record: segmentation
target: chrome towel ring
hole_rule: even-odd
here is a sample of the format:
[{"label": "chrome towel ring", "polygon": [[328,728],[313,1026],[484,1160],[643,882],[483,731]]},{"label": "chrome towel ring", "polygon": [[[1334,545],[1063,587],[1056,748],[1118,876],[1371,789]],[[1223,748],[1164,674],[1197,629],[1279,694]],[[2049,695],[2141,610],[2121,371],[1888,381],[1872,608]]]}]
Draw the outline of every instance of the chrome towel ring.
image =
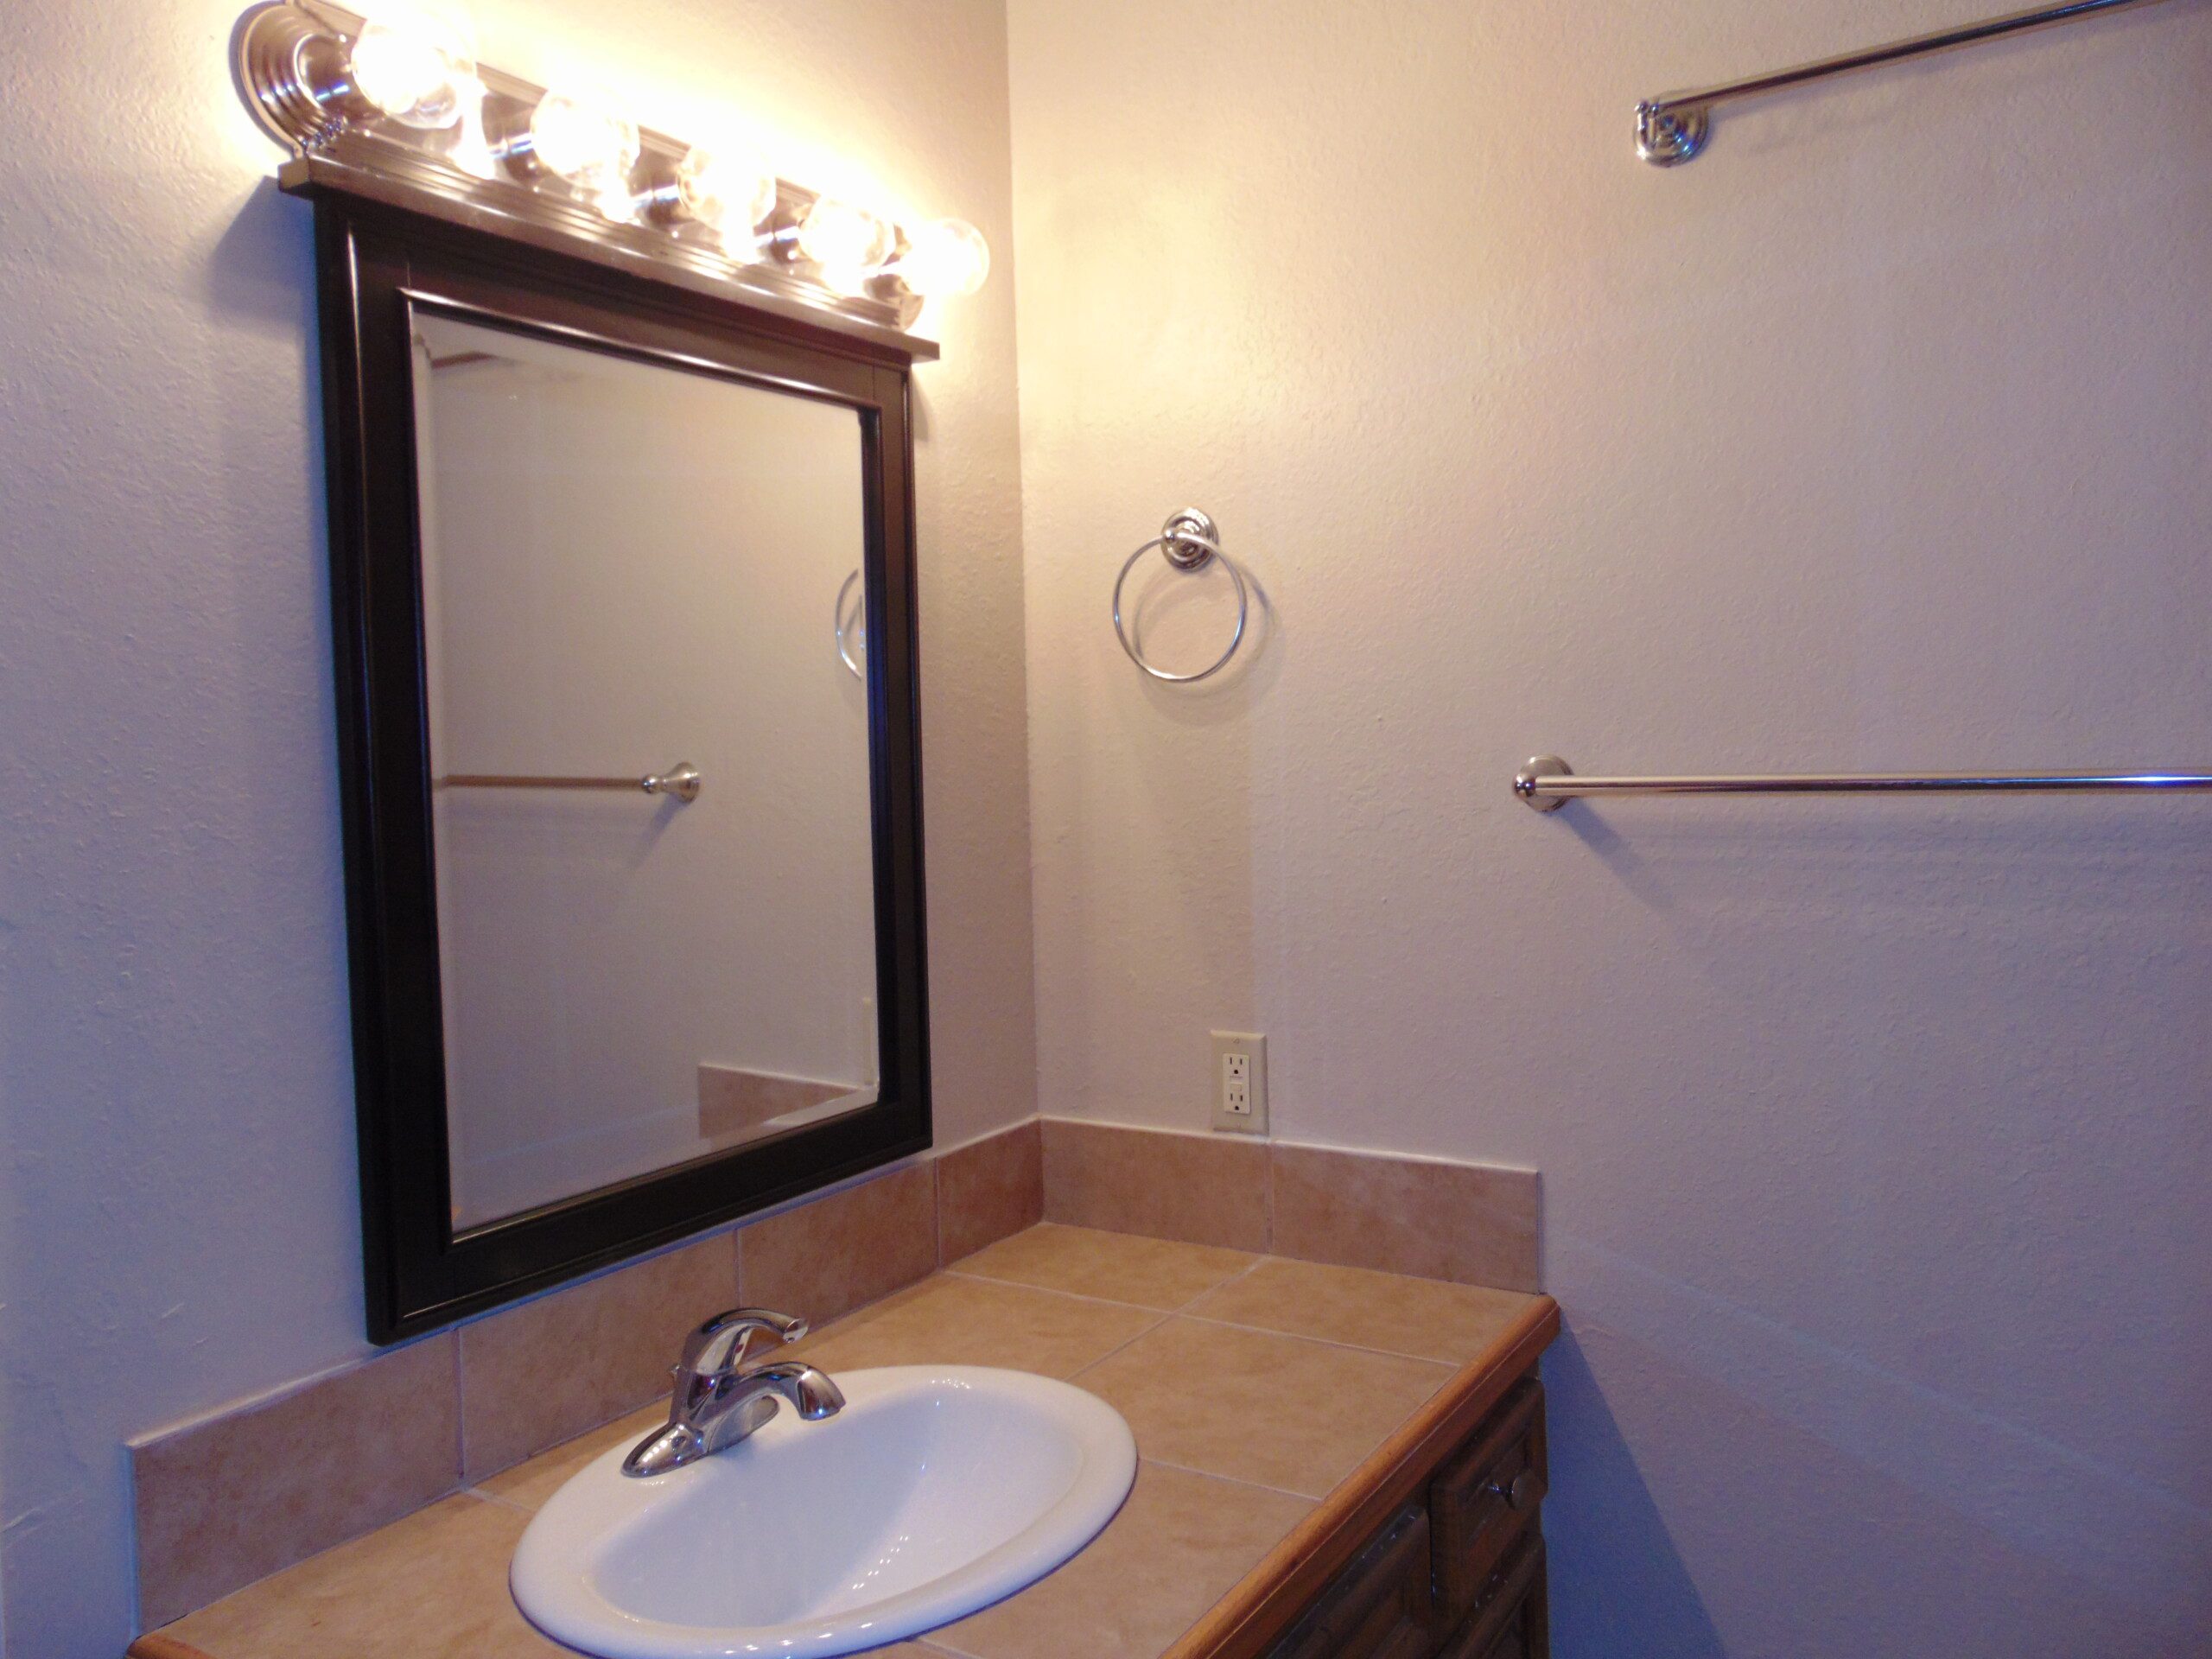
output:
[{"label": "chrome towel ring", "polygon": [[[1164,523],[1160,535],[1140,545],[1123,563],[1113,589],[1111,610],[1114,628],[1126,653],[1146,674],[1166,683],[1185,683],[1205,680],[1228,664],[1238,649],[1246,629],[1249,609],[1247,586],[1237,565],[1222,550],[1217,525],[1205,512],[1189,507],[1174,513]],[[1163,671],[1145,659],[1132,641],[1123,622],[1122,600],[1127,577],[1139,559],[1157,546],[1173,567],[1186,572],[1196,572],[1217,557],[1232,579],[1238,603],[1235,629],[1225,650],[1209,667],[1181,675]]]},{"label": "chrome towel ring", "polygon": [[[847,577],[838,591],[833,611],[833,617],[836,646],[839,658],[855,677],[865,683],[866,674],[862,664],[848,648],[847,598],[862,573],[856,568]],[[866,647],[865,619],[857,608],[852,617],[850,627],[854,646],[864,654]]]}]

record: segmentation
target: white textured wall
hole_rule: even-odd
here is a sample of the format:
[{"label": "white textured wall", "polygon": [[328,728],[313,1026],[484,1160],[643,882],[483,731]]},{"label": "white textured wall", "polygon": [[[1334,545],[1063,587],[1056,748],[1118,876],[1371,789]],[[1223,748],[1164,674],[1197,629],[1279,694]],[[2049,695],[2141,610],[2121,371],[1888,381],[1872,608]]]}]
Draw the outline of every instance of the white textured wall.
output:
[{"label": "white textured wall", "polygon": [[[1553,1357],[1554,1604],[1560,1655],[2174,1655],[2212,1629],[2212,800],[1637,803],[1537,818],[1507,793],[1517,762],[1550,747],[1585,770],[2211,765],[2212,10],[2173,3],[1772,103],[1728,118],[1705,159],[1667,173],[1633,159],[1634,99],[1980,15],[1979,0],[1619,5],[1012,3],[1041,1098],[1048,1111],[1200,1127],[1210,1025],[1268,1031],[1274,1129],[1286,1138],[1537,1165],[1545,1175],[1549,1274],[1569,1326]],[[1268,593],[1274,622],[1251,671],[1216,692],[1154,688],[1120,655],[1105,611],[1118,560],[1186,499],[1212,511]],[[1160,638],[1190,664],[1221,600],[1192,589]]]},{"label": "white textured wall", "polygon": [[[343,1361],[363,1350],[308,213],[267,185],[279,156],[238,106],[227,75],[228,0],[133,9],[60,0],[10,12],[0,64],[0,1367],[4,1367],[5,1598],[10,1651],[42,1659],[115,1659],[132,1629],[124,1437],[165,1420]],[[870,170],[893,206],[973,218],[1001,255],[999,280],[938,323],[946,359],[916,375],[938,1132],[949,1142],[1030,1109],[1033,1083],[1009,213],[1001,11],[991,0],[668,0],[550,10],[501,0],[476,5],[486,60],[535,75],[567,63],[596,70],[680,133],[727,108],[757,125],[793,177],[845,185]]]}]

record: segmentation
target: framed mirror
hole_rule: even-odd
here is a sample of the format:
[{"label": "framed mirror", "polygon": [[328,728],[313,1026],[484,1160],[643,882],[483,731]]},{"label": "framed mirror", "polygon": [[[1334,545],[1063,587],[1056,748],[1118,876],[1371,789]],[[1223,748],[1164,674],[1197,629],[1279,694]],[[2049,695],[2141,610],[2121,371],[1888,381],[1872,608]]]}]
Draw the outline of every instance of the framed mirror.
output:
[{"label": "framed mirror", "polygon": [[930,1137],[906,363],[893,350],[352,196],[315,196],[369,1335],[385,1343],[923,1148]]}]

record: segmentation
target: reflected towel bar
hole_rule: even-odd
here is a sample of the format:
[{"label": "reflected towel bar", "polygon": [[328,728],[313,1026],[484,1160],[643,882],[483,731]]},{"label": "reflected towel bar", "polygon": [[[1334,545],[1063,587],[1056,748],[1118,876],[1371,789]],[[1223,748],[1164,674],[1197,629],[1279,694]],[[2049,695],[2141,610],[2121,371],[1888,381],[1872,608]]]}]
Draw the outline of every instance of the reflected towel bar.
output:
[{"label": "reflected towel bar", "polygon": [[1804,83],[1916,58],[2069,21],[2088,15],[2152,3],[2155,0],[2068,0],[1796,67],[1772,73],[1642,101],[1637,108],[1637,140],[1639,156],[1654,165],[1672,166],[1691,160],[1707,147],[1713,107],[1725,102],[1766,94]]},{"label": "reflected towel bar", "polygon": [[1650,776],[1577,776],[1559,756],[1541,754],[1528,760],[1514,779],[1513,791],[1522,801],[1538,811],[1552,811],[1573,798],[1658,795],[1840,794],[1923,794],[1993,791],[2070,793],[2136,791],[2212,791],[2212,773],[2016,773],[1986,774],[1847,773]]},{"label": "reflected towel bar", "polygon": [[661,773],[634,777],[575,777],[493,774],[452,774],[433,779],[434,789],[457,787],[588,791],[641,791],[647,795],[667,795],[686,803],[696,799],[703,782],[702,772],[689,762],[679,762]]}]

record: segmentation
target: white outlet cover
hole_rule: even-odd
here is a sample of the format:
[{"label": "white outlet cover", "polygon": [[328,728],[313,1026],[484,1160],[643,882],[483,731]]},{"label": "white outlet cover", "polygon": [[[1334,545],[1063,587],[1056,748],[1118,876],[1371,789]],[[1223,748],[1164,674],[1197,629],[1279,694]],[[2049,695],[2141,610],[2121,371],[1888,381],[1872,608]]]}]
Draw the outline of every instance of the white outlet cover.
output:
[{"label": "white outlet cover", "polygon": [[[1211,1046],[1210,1115],[1215,1132],[1264,1137],[1268,1132],[1268,1104],[1265,1036],[1262,1033],[1214,1031],[1210,1033]],[[1231,1111],[1228,1103],[1230,1073],[1229,1056],[1240,1053],[1249,1057],[1249,1073],[1245,1085],[1249,1102],[1249,1111]]]}]

